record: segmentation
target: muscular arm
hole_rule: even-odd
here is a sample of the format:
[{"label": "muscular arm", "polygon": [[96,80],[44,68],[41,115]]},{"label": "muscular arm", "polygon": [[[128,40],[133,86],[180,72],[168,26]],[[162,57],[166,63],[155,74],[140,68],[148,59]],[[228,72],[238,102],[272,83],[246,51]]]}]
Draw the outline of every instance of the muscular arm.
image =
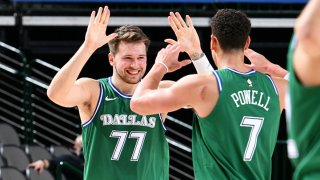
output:
[{"label": "muscular arm", "polygon": [[299,17],[298,18],[294,28],[295,34],[297,38],[297,44],[294,55],[293,62],[294,69],[299,79],[303,84],[307,86],[311,86],[320,85],[320,78],[319,74],[320,70],[320,50],[319,52],[320,44],[320,38],[319,34],[320,30],[320,0],[310,0]]},{"label": "muscular arm", "polygon": [[169,112],[174,111],[190,104],[195,109],[200,116],[206,116],[212,109],[217,99],[218,95],[217,87],[213,85],[216,82],[212,74],[192,75],[187,76],[181,79],[169,88],[157,88],[166,71],[162,64],[156,62],[160,61],[165,64],[168,64],[168,68],[170,72],[176,70],[176,63],[180,64],[181,62],[177,61],[177,57],[173,57],[178,54],[174,44],[172,47],[168,46],[166,49],[159,52],[154,65],[146,76],[136,89],[130,103],[130,106],[133,111],[142,114],[149,114]]},{"label": "muscular arm", "polygon": [[89,58],[93,53],[84,45],[82,45],[75,55],[69,60],[67,64],[64,65],[54,77],[48,89],[47,94],[50,99],[57,104],[66,107],[72,107],[80,104],[88,100],[90,96],[90,91],[85,87],[94,79],[80,79],[76,81],[83,67]]},{"label": "muscular arm", "polygon": [[67,107],[78,106],[89,102],[93,92],[99,92],[98,90],[99,86],[97,81],[92,79],[87,78],[77,79],[83,67],[95,50],[108,42],[116,36],[114,33],[108,36],[105,35],[107,24],[109,20],[110,12],[107,6],[103,9],[100,7],[97,13],[97,17],[94,10],[91,15],[86,35],[84,43],[82,45],[72,58],[63,66],[55,76],[49,86],[47,93],[48,97],[54,102],[62,106]]}]

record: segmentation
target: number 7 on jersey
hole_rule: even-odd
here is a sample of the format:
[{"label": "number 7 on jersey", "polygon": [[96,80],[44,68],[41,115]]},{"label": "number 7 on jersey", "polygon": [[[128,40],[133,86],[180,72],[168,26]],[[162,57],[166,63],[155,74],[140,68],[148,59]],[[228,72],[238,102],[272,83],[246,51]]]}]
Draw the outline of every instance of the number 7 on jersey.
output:
[{"label": "number 7 on jersey", "polygon": [[243,160],[246,161],[251,161],[252,158],[256,147],[258,136],[260,132],[261,128],[263,124],[264,118],[260,117],[256,117],[244,116],[240,125],[240,126],[245,127],[250,127],[251,129],[250,135],[248,141],[244,155]]}]

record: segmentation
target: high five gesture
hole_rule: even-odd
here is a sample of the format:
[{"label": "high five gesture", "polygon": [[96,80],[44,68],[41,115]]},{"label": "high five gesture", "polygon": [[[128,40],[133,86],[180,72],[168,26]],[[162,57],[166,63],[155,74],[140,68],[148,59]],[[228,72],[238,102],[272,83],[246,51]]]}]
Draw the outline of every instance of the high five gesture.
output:
[{"label": "high five gesture", "polygon": [[92,11],[91,15],[85,38],[85,43],[88,47],[89,48],[94,51],[104,45],[117,36],[117,34],[113,33],[107,36],[106,34],[107,26],[109,21],[110,15],[110,11],[106,5],[103,9],[101,6],[98,10],[97,14],[95,17],[96,12]]}]

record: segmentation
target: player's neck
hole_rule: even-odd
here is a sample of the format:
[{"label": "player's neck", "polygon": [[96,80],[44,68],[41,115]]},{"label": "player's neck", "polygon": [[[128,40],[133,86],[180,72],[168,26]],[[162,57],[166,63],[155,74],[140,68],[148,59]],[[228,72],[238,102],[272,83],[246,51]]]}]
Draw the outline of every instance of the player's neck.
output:
[{"label": "player's neck", "polygon": [[218,57],[218,69],[229,68],[235,69],[236,70],[240,72],[246,72],[252,69],[248,67],[244,64],[244,54],[242,53],[223,53],[225,54],[220,54]]},{"label": "player's neck", "polygon": [[121,93],[128,95],[133,95],[134,91],[136,88],[138,84],[130,84],[126,82],[121,79],[114,76],[112,76],[112,83],[120,92],[121,90]]}]

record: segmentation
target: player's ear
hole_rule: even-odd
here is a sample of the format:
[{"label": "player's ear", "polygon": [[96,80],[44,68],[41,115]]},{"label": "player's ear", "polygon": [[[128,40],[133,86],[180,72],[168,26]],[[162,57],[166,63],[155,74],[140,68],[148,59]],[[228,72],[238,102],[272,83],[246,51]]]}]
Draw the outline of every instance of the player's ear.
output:
[{"label": "player's ear", "polygon": [[247,50],[249,48],[251,41],[251,39],[249,35],[248,37],[245,44],[244,50]]},{"label": "player's ear", "polygon": [[211,35],[210,48],[212,50],[216,50],[217,44],[217,40],[215,36]]},{"label": "player's ear", "polygon": [[114,55],[110,52],[108,55],[109,63],[112,67],[114,64]]}]

